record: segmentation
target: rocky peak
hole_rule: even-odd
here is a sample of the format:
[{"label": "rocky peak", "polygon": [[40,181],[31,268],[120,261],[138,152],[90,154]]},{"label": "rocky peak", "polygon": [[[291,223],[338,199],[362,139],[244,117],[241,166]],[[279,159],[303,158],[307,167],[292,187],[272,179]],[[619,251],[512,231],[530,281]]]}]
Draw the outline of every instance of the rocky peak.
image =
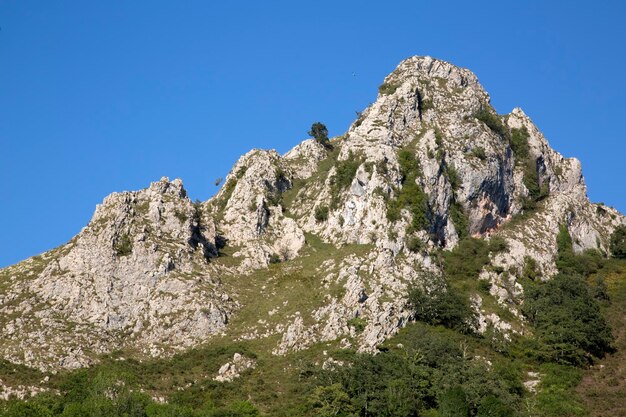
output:
[{"label": "rocky peak", "polygon": [[[568,227],[575,250],[596,249],[607,252],[609,237],[615,227],[626,222],[616,210],[589,203],[579,161],[558,154],[521,108],[501,116],[489,105],[489,97],[472,72],[430,57],[413,57],[404,61],[382,82],[376,102],[363,111],[347,132],[324,146],[309,138],[282,156],[273,150],[253,149],[238,160],[217,195],[202,204],[192,204],[180,180],[161,179],[143,190],[110,194],[97,209],[91,221],[71,242],[39,257],[0,271],[5,289],[0,295],[0,321],[7,330],[0,351],[9,360],[45,368],[85,366],[99,354],[124,346],[138,347],[143,354],[157,356],[205,341],[217,333],[228,332],[230,318],[244,308],[238,301],[256,303],[255,297],[275,297],[284,290],[274,285],[287,277],[289,292],[305,277],[315,283],[297,303],[301,308],[288,312],[286,299],[264,311],[254,312],[254,322],[240,324],[236,338],[278,337],[272,352],[282,354],[323,341],[341,340],[340,346],[371,350],[410,319],[405,300],[407,284],[417,284],[429,289],[443,272],[436,261],[439,251],[453,249],[460,240],[471,236],[488,239],[498,235],[506,241],[509,250],[493,256],[479,278],[490,281],[493,296],[515,315],[522,290],[516,280],[530,257],[547,279],[555,273],[556,239],[560,224]],[[241,276],[267,280],[250,299],[242,296]],[[484,313],[481,323],[507,332],[512,328],[492,311]],[[281,322],[273,325],[256,314],[281,315]],[[483,309],[481,297],[474,297],[476,309]],[[265,270],[269,263],[291,261]],[[80,349],[87,344],[94,347],[89,354]]]}]

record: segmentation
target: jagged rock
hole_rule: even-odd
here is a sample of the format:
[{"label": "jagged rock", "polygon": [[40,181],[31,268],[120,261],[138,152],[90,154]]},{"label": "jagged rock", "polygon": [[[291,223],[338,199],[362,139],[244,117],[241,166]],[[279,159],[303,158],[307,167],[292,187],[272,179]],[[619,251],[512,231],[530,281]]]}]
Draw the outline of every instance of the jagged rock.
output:
[{"label": "jagged rock", "polygon": [[294,175],[276,151],[253,150],[241,157],[227,177],[223,188],[209,205],[217,216],[223,218],[219,223],[220,228],[230,245],[245,247],[240,255],[248,260],[241,267],[242,272],[267,266],[271,254],[283,254],[289,258],[297,255],[304,244],[304,234],[293,219],[285,216],[279,201],[281,194],[291,188]]},{"label": "jagged rock", "polygon": [[[212,221],[202,218],[187,197],[181,181],[164,178],[142,191],[110,194],[98,207],[90,223],[70,242],[39,260],[43,270],[30,279],[20,281],[8,293],[20,301],[13,306],[3,305],[0,310],[3,315],[19,313],[18,317],[5,323],[11,331],[0,343],[3,356],[13,361],[43,368],[74,368],[88,366],[93,361],[81,348],[88,345],[95,354],[102,353],[127,345],[138,346],[149,351],[153,345],[167,344],[174,350],[192,345],[219,331],[225,326],[231,303],[223,301],[207,266],[207,259],[216,253],[216,232]],[[28,357],[30,350],[39,350],[42,344],[50,347],[36,356]],[[16,272],[9,268],[8,276]],[[20,343],[16,351],[14,343]]]},{"label": "jagged rock", "polygon": [[231,382],[235,379],[240,377],[242,372],[248,369],[254,369],[256,366],[256,361],[252,359],[246,357],[238,353],[234,353],[232,362],[228,362],[221,366],[216,377],[214,377],[214,380],[220,382]]},{"label": "jagged rock", "polygon": [[313,138],[302,142],[286,153],[283,157],[285,162],[291,169],[295,178],[304,179],[308,179],[317,171],[319,162],[323,160],[327,157],[327,149],[315,140]]}]

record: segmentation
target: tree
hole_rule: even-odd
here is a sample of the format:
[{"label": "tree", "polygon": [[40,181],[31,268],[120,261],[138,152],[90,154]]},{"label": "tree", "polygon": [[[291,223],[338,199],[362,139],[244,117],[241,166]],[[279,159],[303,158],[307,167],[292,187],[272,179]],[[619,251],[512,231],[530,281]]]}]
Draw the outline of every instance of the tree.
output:
[{"label": "tree", "polygon": [[324,417],[339,416],[348,417],[357,416],[356,410],[351,403],[350,398],[339,383],[328,386],[320,386],[315,389],[309,399],[309,403],[310,407],[314,412],[316,416]]},{"label": "tree", "polygon": [[466,395],[462,387],[458,386],[448,390],[441,396],[439,406],[439,415],[442,417],[465,417],[469,416],[469,407],[467,403]]},{"label": "tree", "polygon": [[575,275],[565,275],[561,273],[546,282],[540,282],[529,285],[525,288],[525,299],[522,308],[523,313],[535,329],[535,335],[542,346],[535,352],[539,359],[578,366],[592,363],[594,358],[600,358],[612,350],[613,337],[610,327],[602,315],[598,302],[592,297],[585,281],[582,277]]},{"label": "tree", "polygon": [[311,130],[307,133],[310,135],[319,143],[327,147],[329,140],[328,135],[328,131],[327,127],[323,124],[319,122],[312,123]]}]

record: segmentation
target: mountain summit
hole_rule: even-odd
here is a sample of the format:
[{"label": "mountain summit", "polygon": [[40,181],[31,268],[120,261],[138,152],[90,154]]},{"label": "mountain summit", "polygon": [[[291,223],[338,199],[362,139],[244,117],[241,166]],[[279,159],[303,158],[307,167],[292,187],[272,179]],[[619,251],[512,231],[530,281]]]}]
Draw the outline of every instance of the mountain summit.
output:
[{"label": "mountain summit", "polygon": [[0,343],[0,354],[10,362],[47,370],[84,367],[96,363],[101,355],[120,349],[137,358],[161,357],[220,338],[232,340],[265,340],[273,355],[282,355],[323,342],[369,352],[412,319],[407,304],[407,287],[412,284],[429,291],[441,283],[441,257],[467,238],[498,242],[506,249],[491,253],[477,279],[490,285],[488,294],[472,294],[472,306],[480,318],[473,325],[478,333],[492,327],[505,338],[525,331],[519,308],[524,292],[518,281],[529,265],[546,280],[557,273],[557,235],[566,227],[576,253],[591,249],[609,253],[609,237],[626,219],[617,210],[589,202],[579,160],[558,154],[520,108],[498,116],[473,72],[430,57],[408,58],[383,80],[376,102],[364,110],[343,136],[332,138],[327,146],[309,138],[282,156],[274,150],[253,150],[239,158],[218,194],[206,202],[193,204],[180,181],[163,178],[142,191],[113,193],[98,206],[89,224],[67,244],[0,271],[0,322],[4,331]]}]

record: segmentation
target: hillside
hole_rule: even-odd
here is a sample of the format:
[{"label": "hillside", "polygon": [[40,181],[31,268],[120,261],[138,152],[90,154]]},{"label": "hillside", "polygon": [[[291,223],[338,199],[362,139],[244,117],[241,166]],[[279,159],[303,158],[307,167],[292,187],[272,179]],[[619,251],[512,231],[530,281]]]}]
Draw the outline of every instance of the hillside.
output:
[{"label": "hillside", "polygon": [[[258,411],[270,415],[408,415],[583,415],[594,408],[593,400],[573,395],[582,371],[613,350],[610,330],[600,312],[622,311],[606,301],[622,287],[622,260],[613,258],[616,232],[626,226],[626,218],[613,208],[589,202],[579,160],[558,154],[521,108],[498,116],[474,73],[431,57],[413,57],[404,61],[382,82],[376,102],[363,111],[345,134],[324,143],[310,138],[283,155],[271,150],[252,150],[238,159],[215,198],[193,204],[180,181],[163,178],[140,191],[113,193],[98,206],[89,224],[67,244],[0,271],[1,398],[37,396],[30,402],[6,403],[8,416],[22,406],[47,415],[255,415]],[[603,287],[594,279],[610,272],[610,289],[596,296]],[[568,330],[554,337],[554,328]],[[614,329],[621,322],[608,318]]]}]

